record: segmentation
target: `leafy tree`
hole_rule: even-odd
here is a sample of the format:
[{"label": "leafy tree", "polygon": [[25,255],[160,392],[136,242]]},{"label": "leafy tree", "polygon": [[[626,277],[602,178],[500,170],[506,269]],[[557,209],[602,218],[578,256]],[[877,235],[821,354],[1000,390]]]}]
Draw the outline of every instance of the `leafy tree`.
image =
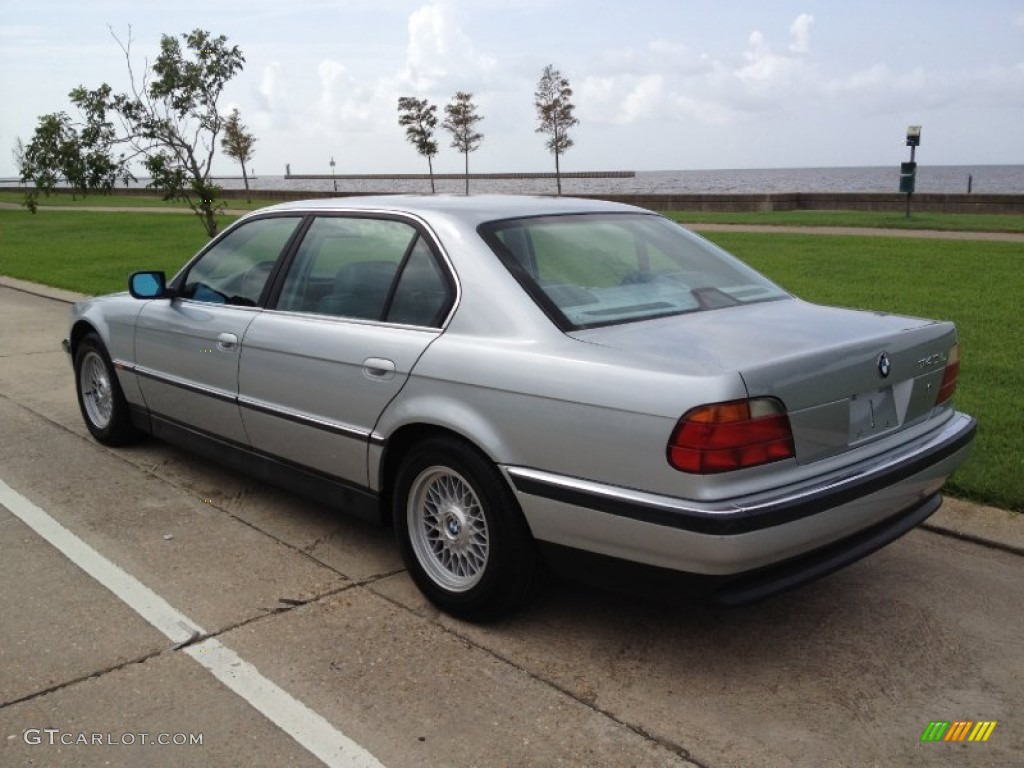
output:
[{"label": "leafy tree", "polygon": [[118,180],[131,178],[122,160],[115,160],[111,154],[115,139],[113,125],[88,117],[85,124],[75,123],[66,112],[59,112],[41,116],[32,138],[27,146],[19,139],[14,151],[22,183],[32,183],[34,187],[27,192],[24,204],[34,213],[37,209],[37,200],[40,192],[47,196],[62,182],[71,188],[73,196],[80,193],[84,196],[90,190],[109,191]]},{"label": "leafy tree", "polygon": [[571,100],[573,93],[568,80],[554,66],[549,64],[544,69],[535,94],[535,103],[539,124],[535,132],[550,134],[545,144],[555,157],[557,192],[561,196],[560,155],[575,144],[568,134],[569,129],[579,124],[579,120],[573,116],[575,106]]},{"label": "leafy tree", "polygon": [[160,52],[152,66],[153,81],[138,85],[131,68],[130,39],[122,45],[131,75],[131,93],[116,95],[108,104],[123,118],[132,146],[146,158],[144,164],[152,177],[152,185],[163,191],[165,199],[183,200],[200,218],[209,236],[217,233],[216,213],[224,204],[216,201],[220,189],[211,180],[212,161],[216,150],[216,139],[224,124],[224,117],[218,112],[217,103],[225,84],[243,69],[245,59],[237,46],[229,47],[225,36],[214,37],[205,31],[197,29],[180,37],[185,44],[184,51],[178,39],[167,35],[161,37]]},{"label": "leafy tree", "polygon": [[469,180],[468,161],[469,153],[476,150],[483,138],[483,134],[475,131],[474,126],[484,118],[476,113],[476,106],[472,101],[472,94],[460,91],[456,93],[451,102],[445,106],[445,118],[442,124],[443,128],[451,133],[453,138],[451,146],[458,149],[465,155],[465,164],[466,194],[469,195]]},{"label": "leafy tree", "polygon": [[226,155],[238,161],[241,165],[246,193],[247,202],[251,203],[251,198],[246,168],[246,163],[253,157],[253,146],[257,140],[254,135],[248,133],[245,125],[241,123],[239,110],[235,107],[224,124],[224,135],[221,140],[221,145]]},{"label": "leafy tree", "polygon": [[414,97],[400,97],[398,101],[399,119],[399,125],[406,128],[406,139],[415,146],[418,153],[427,158],[430,176],[431,192],[435,192],[434,174],[432,164],[432,158],[438,154],[438,145],[434,137],[434,133],[437,123],[437,106],[431,104],[425,99],[418,99]]},{"label": "leafy tree", "polygon": [[[221,189],[211,181],[211,167],[219,135],[227,119],[218,112],[217,104],[225,85],[242,69],[245,59],[237,46],[228,47],[227,39],[198,29],[179,37],[162,35],[159,54],[147,72],[138,80],[132,63],[130,30],[126,44],[114,35],[126,58],[131,91],[115,94],[107,83],[92,91],[80,86],[71,92],[70,97],[87,118],[79,133],[84,148],[109,148],[115,144],[127,146],[131,153],[111,162],[116,176],[124,177],[129,162],[141,157],[144,166],[152,178],[151,187],[161,190],[165,199],[183,200],[197,215],[211,238],[217,231],[216,213],[224,206],[216,201]],[[35,167],[36,175],[45,181],[59,170],[54,157]],[[98,179],[105,182],[108,177],[102,173],[96,174],[86,164],[86,172],[78,177],[86,179],[88,189]]]}]

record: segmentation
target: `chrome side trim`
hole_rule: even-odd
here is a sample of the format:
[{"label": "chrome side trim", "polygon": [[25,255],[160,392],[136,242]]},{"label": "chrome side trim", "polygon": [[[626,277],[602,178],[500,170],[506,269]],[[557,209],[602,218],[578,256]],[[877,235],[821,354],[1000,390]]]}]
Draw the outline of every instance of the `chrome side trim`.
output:
[{"label": "chrome side trim", "polygon": [[305,414],[273,406],[265,402],[197,384],[156,372],[146,368],[121,361],[114,361],[115,367],[172,386],[191,392],[234,404],[261,413],[273,416],[334,434],[362,441],[374,439],[379,442],[383,442],[383,438],[379,436],[373,437],[369,431],[344,424],[325,420]]},{"label": "chrome side trim", "polygon": [[302,413],[273,406],[266,402],[242,396],[238,396],[237,401],[239,406],[254,411],[341,436],[366,441],[370,439],[371,435],[368,431],[347,425],[318,418]]},{"label": "chrome side trim", "polygon": [[114,365],[119,369],[134,373],[140,376],[191,392],[213,398],[224,402],[237,403],[237,397],[235,393],[202,385],[162,373],[140,366],[117,361]]},{"label": "chrome side trim", "polygon": [[973,418],[959,412],[932,437],[900,455],[869,463],[823,484],[816,484],[766,500],[733,499],[715,503],[703,503],[607,485],[591,481],[528,468],[508,466],[504,468],[517,492],[639,521],[687,531],[720,536],[738,535],[786,524],[862,498],[915,475],[967,448],[975,435],[977,424]]}]

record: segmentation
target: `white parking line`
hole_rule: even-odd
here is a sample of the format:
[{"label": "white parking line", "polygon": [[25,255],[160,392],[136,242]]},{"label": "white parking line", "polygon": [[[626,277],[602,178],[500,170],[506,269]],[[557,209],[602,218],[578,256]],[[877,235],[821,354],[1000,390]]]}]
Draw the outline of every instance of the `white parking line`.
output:
[{"label": "white parking line", "polygon": [[[208,670],[220,681],[265,716],[328,766],[340,768],[383,768],[382,764],[369,752],[337,729],[324,718],[265,677],[253,666],[213,637],[184,649],[186,653]],[[42,509],[0,480],[0,503],[85,572],[115,595],[174,643],[183,643],[196,636],[206,635],[205,630],[131,575],[97,552],[50,516]]]}]

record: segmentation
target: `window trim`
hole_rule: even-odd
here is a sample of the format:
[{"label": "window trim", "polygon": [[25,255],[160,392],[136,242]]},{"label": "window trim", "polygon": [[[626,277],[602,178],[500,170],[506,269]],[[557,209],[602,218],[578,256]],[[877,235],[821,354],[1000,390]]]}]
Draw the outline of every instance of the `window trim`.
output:
[{"label": "window trim", "polygon": [[[491,249],[524,290],[557,328],[564,333],[649,321],[679,316],[692,313],[676,311],[581,324],[572,323],[540,285],[523,267],[517,258],[498,236],[499,232],[514,223],[543,219],[552,220],[563,218],[592,218],[608,220],[618,217],[633,218],[648,217],[665,221],[678,227],[683,232],[704,240],[672,220],[654,212],[634,211],[603,211],[598,213],[584,212],[573,212],[510,217],[485,222],[477,226],[477,233]],[[717,250],[743,267],[753,272],[782,292],[779,296],[754,302],[745,302],[750,304],[789,299],[793,296],[768,278],[739,259],[713,243],[709,243],[713,250]],[[717,311],[726,307],[698,310],[702,312]]]},{"label": "window trim", "polygon": [[[230,307],[239,309],[258,310],[265,307],[272,292],[283,264],[290,261],[291,252],[308,226],[308,215],[302,212],[287,212],[283,211],[239,219],[226,228],[202,248],[181,267],[168,284],[174,298],[203,306],[213,306]],[[257,302],[253,307],[225,304],[213,304],[192,299],[180,294],[189,273],[197,262],[204,258],[206,254],[216,247],[234,231],[249,223],[272,218],[293,218],[298,220],[297,225],[279,252]]]},{"label": "window trim", "polygon": [[[306,220],[300,228],[301,236],[290,242],[283,258],[279,258],[278,266],[271,274],[272,288],[262,306],[267,311],[284,314],[307,317],[328,321],[433,331],[445,331],[461,301],[461,286],[451,262],[439,240],[427,224],[418,217],[407,214],[382,211],[349,210],[331,211],[288,211],[285,215],[302,215]],[[437,325],[418,325],[390,322],[380,319],[355,318],[304,311],[286,310],[277,307],[288,271],[292,266],[303,241],[316,219],[321,218],[369,219],[400,222],[409,225],[416,232],[398,265],[384,304],[384,317],[389,309],[395,290],[418,240],[423,239],[449,293],[445,310]]]}]

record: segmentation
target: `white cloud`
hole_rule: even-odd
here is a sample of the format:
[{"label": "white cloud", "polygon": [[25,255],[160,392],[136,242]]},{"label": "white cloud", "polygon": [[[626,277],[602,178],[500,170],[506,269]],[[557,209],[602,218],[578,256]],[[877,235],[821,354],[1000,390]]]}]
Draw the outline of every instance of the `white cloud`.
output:
[{"label": "white cloud", "polygon": [[[736,71],[736,77],[760,88],[777,86],[796,82],[806,65],[804,60],[799,57],[775,53],[761,32],[756,30],[748,38],[748,48],[742,56],[748,63]],[[793,27],[803,29],[799,17]],[[798,42],[807,42],[798,35],[793,38]]]},{"label": "white cloud", "polygon": [[476,51],[472,42],[459,26],[451,22],[449,9],[442,3],[433,3],[422,7],[410,15],[408,22],[409,41],[407,46],[406,67],[400,78],[417,90],[430,90],[452,75],[473,78],[490,73],[494,68],[496,63],[494,59]]},{"label": "white cloud", "polygon": [[265,111],[272,112],[279,106],[281,91],[281,66],[279,62],[273,62],[264,67],[258,90],[260,97],[260,108]]},{"label": "white cloud", "polygon": [[811,28],[814,22],[814,17],[809,14],[801,14],[795,19],[790,28],[791,42],[788,49],[793,53],[802,54],[808,53],[810,49],[810,36]]},{"label": "white cloud", "polygon": [[648,75],[637,80],[631,91],[623,100],[620,114],[617,122],[626,123],[633,123],[656,114],[665,103],[664,80],[661,75]]}]

